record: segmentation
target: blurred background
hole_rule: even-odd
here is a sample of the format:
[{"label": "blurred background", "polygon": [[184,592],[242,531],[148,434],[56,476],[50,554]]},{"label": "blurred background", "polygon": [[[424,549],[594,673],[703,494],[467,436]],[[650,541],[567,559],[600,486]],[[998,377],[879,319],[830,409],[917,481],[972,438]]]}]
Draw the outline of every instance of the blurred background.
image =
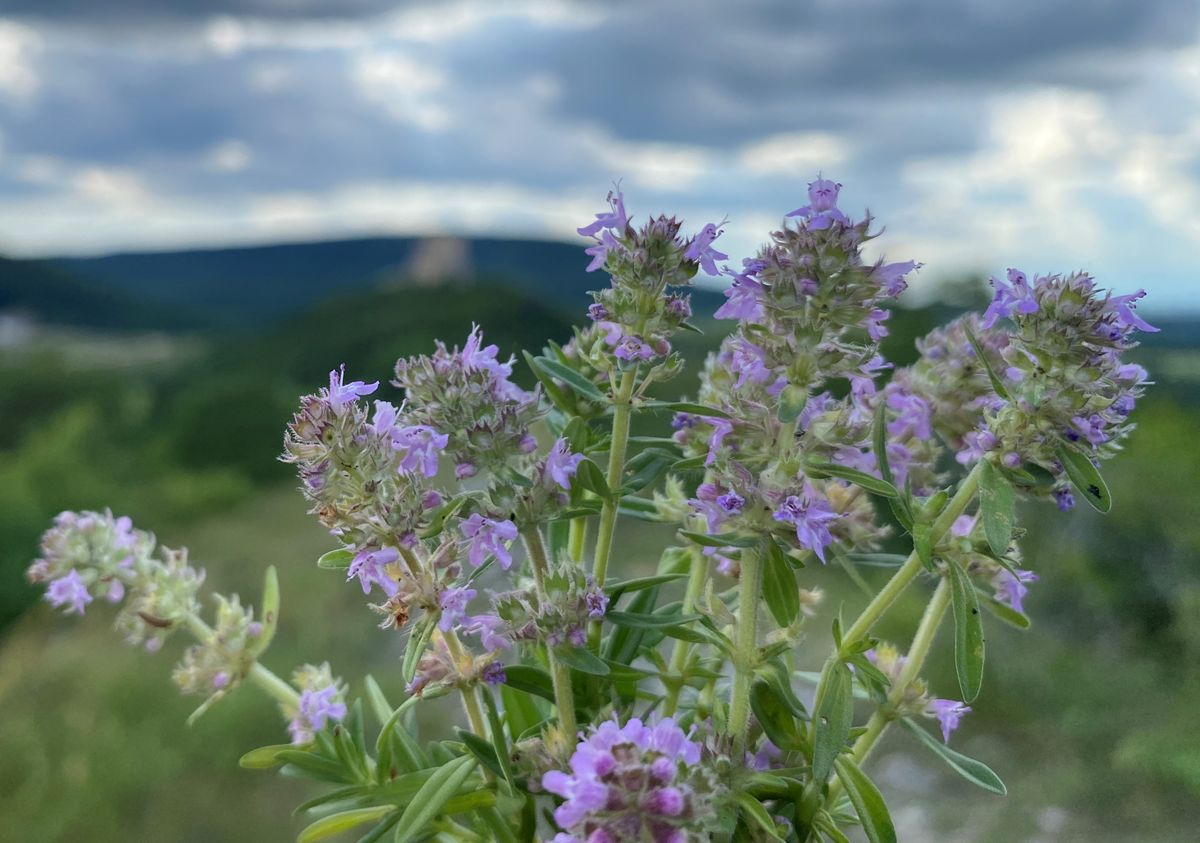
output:
[{"label": "blurred background", "polygon": [[[241,751],[283,738],[273,706],[247,689],[185,729],[194,701],[179,698],[168,677],[182,641],[154,656],[125,649],[98,604],[81,620],[56,618],[23,579],[40,533],[59,510],[112,507],[207,567],[210,586],[255,600],[265,565],[281,569],[283,630],[267,661],[280,672],[303,660],[330,658],[347,678],[371,670],[398,697],[400,638],[379,633],[357,590],[313,564],[333,544],[307,515],[288,468],[275,460],[292,407],[342,361],[354,377],[387,380],[395,357],[429,350],[435,337],[461,342],[474,319],[508,353],[567,338],[597,285],[572,229],[588,221],[618,180],[633,214],[678,213],[690,230],[729,216],[721,246],[737,261],[799,204],[818,170],[845,183],[841,206],[855,215],[868,205],[887,228],[874,253],[925,262],[887,339],[892,360],[910,361],[914,337],[987,299],[986,277],[1010,266],[1041,272],[1088,268],[1106,288],[1149,291],[1142,313],[1161,328],[1136,354],[1158,382],[1136,414],[1141,429],[1106,472],[1117,502],[1110,516],[1028,509],[1027,563],[1042,575],[1027,604],[1036,622],[1024,634],[992,624],[987,685],[955,746],[990,763],[1011,788],[1005,800],[972,789],[895,735],[873,761],[905,841],[1195,841],[1200,812],[1200,517],[1200,278],[1200,7],[1192,0],[1126,2],[610,2],[386,2],[382,0],[0,0],[0,839],[32,841],[288,841],[302,825],[289,811],[309,794],[302,785],[236,767]],[[666,535],[641,525],[621,532],[618,564],[628,571],[651,566]],[[836,570],[804,573],[850,607],[864,599]],[[721,339],[722,325],[700,317],[707,334],[685,340],[694,364]],[[914,598],[883,632],[902,640],[922,607]],[[697,314],[712,313],[720,299],[716,280],[694,298]],[[932,674],[935,687],[954,688],[945,646]],[[695,367],[670,388],[693,391]]]}]

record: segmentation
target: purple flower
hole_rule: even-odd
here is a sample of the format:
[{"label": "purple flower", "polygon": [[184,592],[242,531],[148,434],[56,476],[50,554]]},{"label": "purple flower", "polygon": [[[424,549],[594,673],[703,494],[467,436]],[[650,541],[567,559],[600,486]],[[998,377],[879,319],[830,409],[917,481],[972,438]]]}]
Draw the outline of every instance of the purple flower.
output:
[{"label": "purple flower", "polygon": [[386,571],[387,566],[399,560],[400,554],[397,549],[391,547],[379,548],[366,548],[357,552],[347,570],[347,580],[358,577],[364,593],[370,593],[372,585],[378,584],[389,597],[395,594],[398,589],[397,583]]},{"label": "purple flower", "polygon": [[927,713],[937,718],[941,726],[944,742],[948,743],[950,734],[957,729],[963,716],[973,710],[969,707],[958,701],[943,699],[933,699],[928,704]]},{"label": "purple flower", "polygon": [[339,413],[348,401],[374,393],[378,387],[378,382],[367,384],[362,381],[344,382],[345,376],[345,364],[341,364],[340,369],[330,371],[330,382],[328,390],[328,398],[330,406]]},{"label": "purple flower", "polygon": [[740,495],[732,491],[721,495],[716,498],[717,505],[725,512],[732,515],[741,512],[745,503],[745,499]]},{"label": "purple flower", "polygon": [[996,291],[992,302],[985,312],[981,327],[991,329],[1000,318],[1012,318],[1015,314],[1028,315],[1038,311],[1039,305],[1028,283],[1027,276],[1021,271],[1010,268],[1007,272],[1008,284],[993,277],[990,282]]},{"label": "purple flower", "polygon": [[845,225],[851,224],[849,218],[837,208],[838,195],[842,184],[820,177],[808,185],[808,193],[810,204],[799,208],[787,214],[788,217],[803,217],[808,221],[809,229],[820,230],[827,229],[834,220]]},{"label": "purple flower", "polygon": [[897,416],[888,423],[887,429],[889,436],[898,439],[913,437],[923,440],[932,439],[932,408],[926,399],[900,389],[889,389],[887,393],[887,406],[897,412]]},{"label": "purple flower", "polygon": [[614,353],[617,358],[625,360],[647,360],[656,356],[655,350],[650,346],[637,337],[626,334],[616,346]]},{"label": "purple flower", "polygon": [[464,587],[450,587],[443,590],[439,597],[439,606],[442,613],[437,626],[444,632],[451,630],[457,624],[466,619],[465,608],[476,595],[476,590]]},{"label": "purple flower", "polygon": [[1037,582],[1038,578],[1037,574],[1031,571],[1016,568],[1014,573],[1002,568],[993,578],[991,582],[997,600],[1009,606],[1017,612],[1024,612],[1023,601],[1028,592],[1027,583]]},{"label": "purple flower", "polygon": [[478,325],[474,324],[462,349],[461,356],[464,368],[469,372],[476,371],[485,371],[489,373],[498,381],[505,381],[512,373],[513,368],[511,363],[501,363],[498,359],[499,348],[494,343],[483,347],[483,340],[481,330]]},{"label": "purple flower", "polygon": [[305,690],[300,695],[298,716],[288,725],[295,743],[305,743],[312,738],[313,733],[324,728],[328,721],[339,722],[346,716],[347,706],[339,700],[337,688],[332,684],[322,688]]},{"label": "purple flower", "polygon": [[378,400],[374,402],[375,410],[370,428],[378,436],[390,438],[394,432],[395,424],[397,420],[397,408],[389,402]]},{"label": "purple flower", "polygon": [[569,443],[563,439],[558,439],[546,458],[545,471],[554,482],[564,490],[570,490],[570,478],[574,476],[580,463],[585,457],[581,454],[575,454],[570,451]]},{"label": "purple flower", "polygon": [[890,317],[891,313],[889,310],[884,310],[879,308],[875,308],[870,312],[865,321],[867,331],[869,336],[874,342],[878,342],[888,335],[889,331],[884,323]]},{"label": "purple flower", "polygon": [[713,427],[713,431],[710,435],[705,466],[710,466],[714,462],[726,436],[733,432],[733,425],[730,420],[716,417],[706,417],[702,419]]},{"label": "purple flower", "polygon": [[629,219],[624,206],[622,193],[610,191],[607,198],[611,211],[596,214],[593,222],[576,230],[580,235],[589,237],[594,236],[603,229],[613,230],[622,233],[628,225]]},{"label": "purple flower", "polygon": [[507,679],[503,664],[497,661],[493,661],[486,664],[479,675],[487,685],[494,687],[505,683]]},{"label": "purple flower", "polygon": [[714,276],[721,274],[714,261],[728,259],[728,255],[719,251],[712,247],[712,243],[722,233],[717,224],[710,223],[705,225],[693,239],[685,251],[683,257],[687,260],[699,262],[702,269],[708,274]]},{"label": "purple flower", "polygon": [[955,520],[951,526],[951,535],[960,538],[965,538],[970,536],[974,529],[977,521],[977,516],[965,515],[961,515]]},{"label": "purple flower", "polygon": [[964,436],[965,447],[956,453],[956,460],[963,465],[969,465],[985,457],[987,453],[996,447],[998,441],[995,435],[985,428],[968,432]]},{"label": "purple flower", "polygon": [[1074,496],[1069,487],[1062,487],[1054,490],[1054,495],[1056,503],[1060,511],[1064,512],[1069,511],[1075,507],[1076,502]]},{"label": "purple flower", "polygon": [[825,560],[824,549],[834,542],[828,525],[841,517],[838,513],[834,512],[827,501],[817,495],[811,487],[806,486],[802,495],[789,495],[774,513],[774,520],[794,525],[799,544],[815,553],[823,564]]},{"label": "purple flower", "polygon": [[597,243],[585,250],[585,254],[591,255],[592,259],[585,271],[590,272],[603,268],[606,264],[609,252],[620,248],[620,244],[610,232],[606,230],[601,233]]},{"label": "purple flower", "polygon": [[603,722],[581,740],[569,762],[569,772],[552,770],[543,775],[542,787],[565,800],[554,812],[555,822],[566,831],[554,839],[598,843],[631,840],[677,841],[700,838],[684,831],[700,832],[711,808],[697,793],[696,784],[705,771],[698,769],[702,746],[692,740],[668,717],[651,726],[634,717],[623,726],[614,720]]},{"label": "purple flower", "polygon": [[1146,295],[1144,290],[1140,289],[1134,293],[1120,296],[1112,296],[1108,301],[1116,310],[1119,324],[1123,327],[1148,332],[1157,332],[1161,329],[1156,328],[1137,316],[1134,310],[1137,301]]},{"label": "purple flower", "polygon": [[511,649],[513,645],[509,638],[504,634],[508,628],[507,623],[494,614],[484,614],[470,617],[468,623],[464,628],[467,634],[479,634],[481,646],[488,652],[494,652]]},{"label": "purple flower", "polygon": [[1103,444],[1110,438],[1105,430],[1108,423],[1103,417],[1097,414],[1086,417],[1077,416],[1072,419],[1074,429],[1068,432],[1068,436],[1073,439],[1084,438],[1095,447]]},{"label": "purple flower", "polygon": [[765,312],[762,302],[764,290],[762,285],[747,274],[734,275],[734,280],[724,292],[727,301],[720,306],[714,314],[716,319],[733,319],[758,323],[764,320]]},{"label": "purple flower", "polygon": [[729,364],[731,372],[737,376],[735,388],[741,389],[747,382],[762,383],[772,379],[773,371],[766,365],[767,355],[763,349],[746,339],[740,337],[730,344]]},{"label": "purple flower", "polygon": [[921,264],[914,261],[909,261],[880,265],[874,271],[872,276],[883,284],[885,295],[890,298],[894,298],[900,295],[908,286],[905,277],[908,273],[921,267]]},{"label": "purple flower", "polygon": [[69,573],[53,580],[48,585],[45,597],[54,607],[58,608],[66,606],[66,613],[84,614],[86,605],[94,601],[78,571],[72,569]]},{"label": "purple flower", "polygon": [[468,560],[471,565],[477,568],[481,566],[489,555],[494,556],[502,568],[506,570],[512,565],[512,557],[508,547],[518,536],[517,526],[510,520],[499,521],[474,513],[462,523],[460,529],[464,537],[470,540],[468,552]]},{"label": "purple flower", "polygon": [[438,455],[448,444],[448,434],[439,434],[432,428],[425,425],[417,425],[403,427],[394,432],[392,447],[405,452],[398,469],[403,473],[417,472],[428,478],[435,476],[438,471]]},{"label": "purple flower", "polygon": [[610,314],[607,308],[603,304],[597,302],[588,306],[588,316],[594,321],[600,321],[607,320]]},{"label": "purple flower", "polygon": [[584,600],[588,613],[588,617],[594,620],[598,620],[604,617],[608,607],[609,599],[603,590],[593,587],[584,593]]}]

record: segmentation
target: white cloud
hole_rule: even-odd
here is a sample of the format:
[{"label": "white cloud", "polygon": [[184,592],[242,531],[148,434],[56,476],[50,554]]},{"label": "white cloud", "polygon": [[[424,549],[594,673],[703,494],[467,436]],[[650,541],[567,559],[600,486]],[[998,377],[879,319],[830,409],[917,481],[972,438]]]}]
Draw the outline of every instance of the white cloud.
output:
[{"label": "white cloud", "polygon": [[797,132],[774,135],[743,146],[737,153],[738,164],[747,172],[756,176],[780,175],[800,178],[811,177],[819,167],[842,164],[851,151],[847,140],[826,132]]},{"label": "white cloud", "polygon": [[442,104],[442,97],[435,96],[446,86],[446,79],[439,69],[402,52],[394,50],[376,50],[354,57],[351,69],[351,78],[358,89],[371,101],[381,106],[396,120],[414,125],[426,131],[434,132],[445,130],[451,123],[451,114]]},{"label": "white cloud", "polygon": [[235,173],[243,171],[250,165],[253,156],[249,146],[241,140],[230,139],[211,148],[204,158],[204,166],[207,170],[220,173]]},{"label": "white cloud", "polygon": [[29,27],[0,17],[0,96],[6,96],[18,101],[27,101],[38,91],[40,79],[34,65],[35,57],[41,52],[43,44],[40,35]]}]

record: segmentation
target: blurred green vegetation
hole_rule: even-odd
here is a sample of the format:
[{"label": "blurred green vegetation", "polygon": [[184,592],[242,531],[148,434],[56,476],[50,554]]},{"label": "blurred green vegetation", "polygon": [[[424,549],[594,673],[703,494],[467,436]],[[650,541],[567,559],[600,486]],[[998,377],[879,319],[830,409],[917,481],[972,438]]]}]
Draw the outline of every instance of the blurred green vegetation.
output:
[{"label": "blurred green vegetation", "polygon": [[[305,660],[328,660],[354,684],[369,670],[397,698],[401,636],[379,632],[357,589],[312,564],[332,543],[305,512],[288,470],[274,459],[297,396],[324,384],[329,369],[343,361],[354,377],[387,381],[395,357],[428,350],[436,337],[459,343],[476,320],[506,354],[569,336],[569,320],[551,307],[497,285],[360,292],[326,301],[290,320],[241,335],[170,335],[153,343],[62,328],[21,348],[0,350],[0,769],[0,840],[286,841],[300,828],[289,812],[308,795],[304,784],[236,767],[243,750],[282,739],[282,727],[271,703],[248,689],[223,702],[190,729],[183,722],[199,700],[179,698],[168,677],[183,640],[154,655],[129,650],[111,630],[111,613],[97,604],[83,620],[57,618],[22,581],[41,530],[63,508],[111,508],[156,531],[167,546],[189,546],[213,588],[256,601],[263,568],[278,565],[283,591],[282,629],[266,662],[280,673]],[[1200,698],[1200,530],[1195,504],[1199,486],[1197,347],[1153,347],[1141,350],[1145,363],[1162,380],[1136,414],[1140,427],[1125,454],[1105,469],[1117,503],[1110,516],[1029,507],[1023,513],[1028,563],[1042,575],[1027,603],[1035,624],[1027,633],[989,624],[989,667],[984,693],[955,741],[960,749],[988,761],[1010,785],[1006,801],[975,791],[937,766],[901,735],[889,735],[873,763],[906,839],[1191,841],[1200,818],[1200,731],[1193,725]],[[950,317],[973,288],[965,284],[952,304],[897,313],[888,342],[894,360],[912,359],[912,339]],[[828,593],[823,612],[813,623],[813,647],[819,647],[838,604],[851,611],[865,600],[838,569],[806,569],[804,576]],[[635,523],[620,533],[615,565],[625,572],[649,568],[670,531]],[[720,326],[701,318],[708,335],[680,338],[692,366],[672,387],[686,392]],[[913,593],[880,632],[903,642],[923,605]],[[935,689],[954,690],[953,669],[944,640],[930,676]],[[453,707],[434,705],[422,716],[444,719]]]}]

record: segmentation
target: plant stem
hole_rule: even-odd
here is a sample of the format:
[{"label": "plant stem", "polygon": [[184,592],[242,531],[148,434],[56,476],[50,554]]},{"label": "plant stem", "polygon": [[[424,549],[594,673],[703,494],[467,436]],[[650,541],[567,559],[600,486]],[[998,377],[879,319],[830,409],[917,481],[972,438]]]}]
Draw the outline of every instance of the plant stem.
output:
[{"label": "plant stem", "polygon": [[624,372],[614,398],[614,410],[608,466],[606,480],[612,495],[603,502],[593,564],[593,576],[598,587],[602,588],[605,582],[615,529],[619,499],[618,491],[622,481],[631,420],[632,396],[636,383],[636,369],[629,369]]},{"label": "plant stem", "polygon": [[[469,727],[473,733],[482,737],[487,737],[487,731],[476,687],[462,687],[460,689],[464,710],[467,716]],[[455,631],[452,629],[442,634],[443,639],[451,656],[460,672],[469,667],[473,661],[472,657],[466,652]]]},{"label": "plant stem", "polygon": [[[677,709],[680,695],[686,678],[684,674],[690,652],[690,643],[681,639],[676,641],[668,672],[668,685],[663,710],[664,716],[673,716]],[[691,552],[691,564],[688,581],[681,609],[683,615],[691,614],[707,579],[708,569],[707,562],[696,549]]]},{"label": "plant stem", "polygon": [[[866,637],[874,625],[920,572],[923,566],[919,554],[914,550],[903,564],[848,629],[844,633],[842,639],[842,653],[847,652],[851,644],[857,643]],[[962,514],[973,499],[978,489],[979,467],[978,463],[960,484],[955,494],[934,522],[931,529],[930,541],[935,546],[946,534],[957,518]]]},{"label": "plant stem", "polygon": [[[294,708],[299,705],[299,695],[295,689],[280,677],[256,661],[249,670],[247,678],[264,692],[282,704]],[[202,619],[195,615],[189,613],[184,621],[189,630],[201,643],[208,644],[213,640],[215,633]]]},{"label": "plant stem", "polygon": [[[950,603],[951,593],[949,581],[943,577],[926,607],[905,659],[904,665],[888,695],[887,701],[876,710],[868,722],[866,730],[854,743],[852,749],[853,758],[858,765],[862,764],[894,719],[893,709],[902,699],[907,688],[919,675],[927,659],[938,629]],[[830,785],[825,804],[832,804],[841,790],[840,780]]]},{"label": "plant stem", "polygon": [[[546,646],[549,670],[552,681],[561,735],[565,746],[572,744],[578,727],[575,713],[573,689],[570,672],[558,659],[552,646]],[[545,580],[548,570],[548,562],[544,543],[540,532],[535,525],[521,532],[534,574],[536,592],[540,603],[545,605],[549,598],[545,590]]]},{"label": "plant stem", "polygon": [[743,550],[740,562],[741,569],[739,606],[736,629],[735,654],[734,664],[735,672],[729,712],[728,731],[733,738],[733,757],[735,763],[739,763],[745,753],[749,720],[749,695],[758,645],[757,635],[758,611],[762,581],[762,566],[756,549],[748,548]]},{"label": "plant stem", "polygon": [[588,521],[587,517],[573,518],[570,523],[568,545],[568,552],[571,559],[577,562],[582,562],[587,539]]}]

